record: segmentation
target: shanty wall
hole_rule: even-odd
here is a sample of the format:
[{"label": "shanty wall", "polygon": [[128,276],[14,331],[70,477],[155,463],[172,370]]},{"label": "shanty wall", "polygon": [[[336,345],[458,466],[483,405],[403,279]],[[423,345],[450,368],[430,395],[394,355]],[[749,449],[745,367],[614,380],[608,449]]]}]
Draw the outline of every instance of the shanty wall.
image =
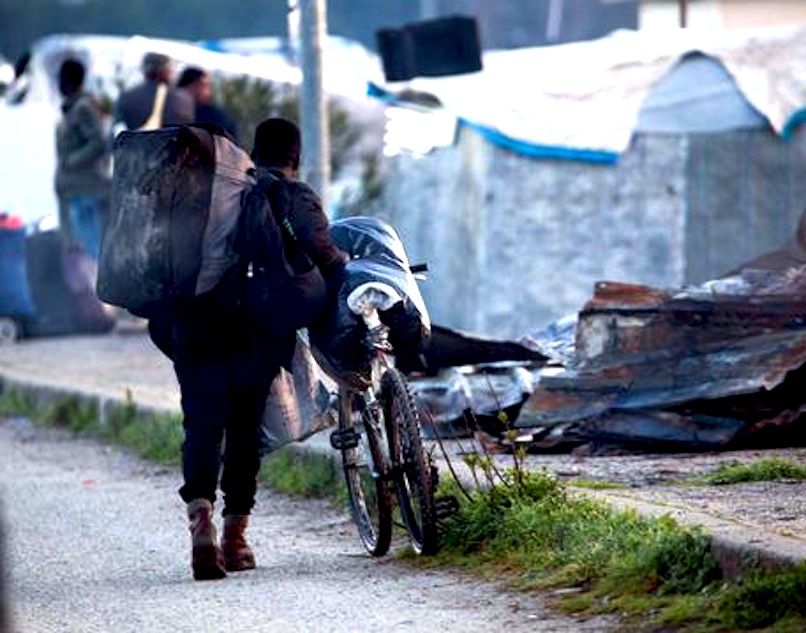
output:
[{"label": "shanty wall", "polygon": [[793,238],[798,221],[806,206],[806,135],[800,133],[793,139],[785,141],[769,132],[755,130],[687,137],[689,146],[686,169],[687,197],[685,282],[698,283],[722,274],[751,259]]},{"label": "shanty wall", "polygon": [[536,332],[556,318],[578,311],[589,297],[595,281],[612,280],[668,287],[708,280],[790,238],[806,201],[806,140],[786,143],[763,131],[749,131],[697,136],[667,135],[638,135],[616,166],[530,159],[495,147],[470,130],[462,130],[456,146],[440,149],[425,157],[397,156],[389,165],[382,215],[398,229],[412,261],[429,263],[428,279],[421,286],[433,322],[489,336],[517,338]]}]

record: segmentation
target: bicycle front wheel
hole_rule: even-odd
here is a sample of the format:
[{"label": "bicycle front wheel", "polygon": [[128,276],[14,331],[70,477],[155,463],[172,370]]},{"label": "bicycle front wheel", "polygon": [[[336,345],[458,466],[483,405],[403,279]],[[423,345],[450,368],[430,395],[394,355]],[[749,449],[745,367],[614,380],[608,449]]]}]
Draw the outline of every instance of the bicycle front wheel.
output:
[{"label": "bicycle front wheel", "polygon": [[389,550],[392,534],[393,499],[389,484],[390,468],[384,444],[384,429],[373,409],[366,407],[361,397],[353,392],[343,392],[340,396],[340,429],[353,429],[353,440],[342,451],[342,459],[352,516],[357,527],[360,539],[366,550],[373,556],[383,556]]},{"label": "bicycle front wheel", "polygon": [[429,555],[436,553],[438,546],[437,517],[435,505],[435,495],[431,461],[423,447],[419,417],[413,396],[405,379],[399,370],[391,368],[385,372],[381,381],[381,401],[383,405],[392,471],[403,521],[407,530],[412,548],[419,554]]}]

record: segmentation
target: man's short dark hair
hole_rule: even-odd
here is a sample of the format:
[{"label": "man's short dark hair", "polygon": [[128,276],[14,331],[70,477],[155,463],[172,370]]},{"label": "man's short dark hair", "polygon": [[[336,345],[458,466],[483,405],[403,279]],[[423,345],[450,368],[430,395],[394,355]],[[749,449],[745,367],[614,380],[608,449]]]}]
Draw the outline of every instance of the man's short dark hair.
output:
[{"label": "man's short dark hair", "polygon": [[255,133],[253,149],[251,156],[255,163],[260,166],[298,169],[300,160],[301,146],[301,135],[298,126],[292,121],[280,117],[266,119],[257,126]]},{"label": "man's short dark hair", "polygon": [[187,67],[181,74],[177,82],[177,87],[185,88],[186,87],[192,85],[207,74],[203,69],[196,67]]},{"label": "man's short dark hair", "polygon": [[149,52],[144,55],[141,64],[141,68],[145,77],[152,78],[157,76],[166,69],[171,67],[171,58],[164,54],[153,52]]},{"label": "man's short dark hair", "polygon": [[85,68],[83,64],[77,60],[73,59],[67,59],[61,64],[59,75],[59,85],[60,89],[63,94],[67,91],[80,89],[83,85],[85,74]]}]

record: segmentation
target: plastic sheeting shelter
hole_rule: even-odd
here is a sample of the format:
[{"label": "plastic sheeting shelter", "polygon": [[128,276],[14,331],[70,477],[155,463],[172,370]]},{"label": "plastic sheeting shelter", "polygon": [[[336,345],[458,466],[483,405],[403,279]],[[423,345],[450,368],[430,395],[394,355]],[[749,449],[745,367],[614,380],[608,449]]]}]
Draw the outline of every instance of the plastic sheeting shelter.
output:
[{"label": "plastic sheeting shelter", "polygon": [[[806,88],[802,79],[806,70],[806,30],[789,28],[739,31],[672,30],[663,32],[619,31],[607,37],[588,42],[485,53],[482,72],[436,79],[419,78],[406,84],[407,91],[430,95],[463,124],[493,143],[514,152],[535,158],[578,160],[605,164],[616,163],[637,131],[659,131],[681,117],[676,103],[690,112],[707,110],[705,117],[688,117],[688,132],[722,129],[738,116],[744,128],[753,116],[740,110],[754,109],[781,136],[788,136],[803,116]],[[396,84],[373,88],[373,94],[395,102]],[[718,62],[724,72],[690,55],[693,51]],[[729,93],[737,91],[746,104],[741,107]]]},{"label": "plastic sheeting shelter", "polygon": [[[729,34],[729,41],[683,33],[642,50],[626,47],[646,41],[640,34],[621,34],[606,42],[588,42],[540,50],[502,52],[494,64],[486,57],[484,74],[502,72],[501,78],[474,76],[412,82],[420,89],[429,90],[464,121],[455,143],[422,156],[400,155],[391,160],[383,206],[387,219],[400,230],[414,259],[428,261],[431,272],[422,290],[434,320],[447,326],[495,337],[525,337],[583,304],[597,279],[609,279],[665,288],[706,281],[788,240],[806,201],[806,144],[797,122],[806,101],[805,31],[786,30]],[[522,69],[517,86],[507,84],[517,66]],[[589,67],[576,75],[584,58]]]}]

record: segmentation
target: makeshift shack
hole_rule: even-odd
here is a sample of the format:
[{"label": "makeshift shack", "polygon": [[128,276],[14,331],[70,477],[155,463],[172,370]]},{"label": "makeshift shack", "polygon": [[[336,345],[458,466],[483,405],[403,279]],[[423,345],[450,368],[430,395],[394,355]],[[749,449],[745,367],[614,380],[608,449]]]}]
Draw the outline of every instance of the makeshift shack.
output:
[{"label": "makeshift shack", "polygon": [[593,295],[579,313],[575,334],[575,356],[564,368],[541,374],[539,384],[522,408],[516,426],[531,428],[528,444],[536,450],[583,444],[650,450],[710,449],[802,444],[805,437],[800,427],[806,408],[806,396],[801,385],[806,375],[806,212],[794,239],[723,276],[701,285],[673,290],[613,282],[597,282]]},{"label": "makeshift shack", "polygon": [[[448,78],[414,80],[406,89],[435,97],[441,112],[454,114],[455,142],[422,155],[401,152],[389,161],[382,209],[386,218],[398,229],[415,261],[429,261],[429,281],[422,288],[434,320],[444,325],[491,336],[514,339],[531,333],[584,304],[596,279],[624,280],[653,287],[670,288],[702,283],[768,250],[790,236],[806,201],[806,144],[798,127],[806,95],[806,35],[802,29],[725,32],[684,31],[664,33],[619,32],[602,40],[557,46],[486,53],[483,72]],[[399,86],[386,85],[377,93],[399,109]],[[415,117],[408,136],[422,132]],[[420,99],[422,130],[428,118]]]}]

